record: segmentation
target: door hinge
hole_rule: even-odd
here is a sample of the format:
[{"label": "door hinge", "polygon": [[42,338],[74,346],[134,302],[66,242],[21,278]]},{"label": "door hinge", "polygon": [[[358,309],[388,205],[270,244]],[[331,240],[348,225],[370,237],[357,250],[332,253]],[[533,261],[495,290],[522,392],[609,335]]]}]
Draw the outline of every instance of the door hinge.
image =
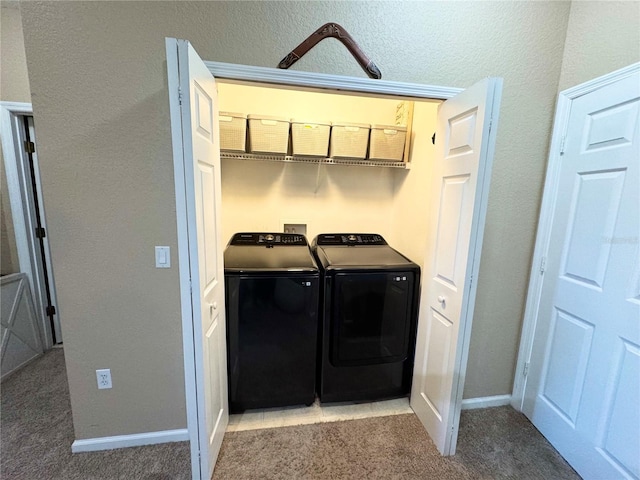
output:
[{"label": "door hinge", "polygon": [[539,270],[541,275],[544,274],[544,273],[546,269],[546,257],[542,257],[540,264],[540,270]]},{"label": "door hinge", "polygon": [[179,87],[178,90],[178,95],[179,105],[182,105],[183,94],[182,93],[181,87]]},{"label": "door hinge", "polygon": [[25,152],[28,153],[35,153],[35,143],[30,141],[25,140],[24,143]]},{"label": "door hinge", "polygon": [[56,307],[52,305],[46,307],[46,315],[48,316],[52,316],[56,314]]},{"label": "door hinge", "polygon": [[523,376],[526,377],[527,377],[529,369],[530,362],[526,362],[524,365],[523,372]]},{"label": "door hinge", "polygon": [[434,144],[435,146],[436,138],[436,133],[434,133],[431,139],[432,140],[432,144]]},{"label": "door hinge", "polygon": [[565,151],[565,148],[566,136],[563,136],[561,140],[560,147],[560,155],[564,155]]},{"label": "door hinge", "polygon": [[35,233],[36,237],[37,238],[41,239],[46,237],[46,232],[44,228],[40,227],[36,227],[35,229]]}]

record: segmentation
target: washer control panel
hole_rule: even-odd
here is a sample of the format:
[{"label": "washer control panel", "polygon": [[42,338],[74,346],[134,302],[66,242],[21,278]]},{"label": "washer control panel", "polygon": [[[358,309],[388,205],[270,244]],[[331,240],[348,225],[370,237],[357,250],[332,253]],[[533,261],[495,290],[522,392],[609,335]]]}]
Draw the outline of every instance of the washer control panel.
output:
[{"label": "washer control panel", "polygon": [[381,235],[377,234],[342,233],[336,234],[321,234],[316,237],[316,245],[339,245],[354,246],[377,245],[387,245],[387,243]]},{"label": "washer control panel", "polygon": [[230,241],[230,245],[257,246],[308,246],[305,236],[297,234],[280,233],[274,232],[276,233],[236,233]]}]

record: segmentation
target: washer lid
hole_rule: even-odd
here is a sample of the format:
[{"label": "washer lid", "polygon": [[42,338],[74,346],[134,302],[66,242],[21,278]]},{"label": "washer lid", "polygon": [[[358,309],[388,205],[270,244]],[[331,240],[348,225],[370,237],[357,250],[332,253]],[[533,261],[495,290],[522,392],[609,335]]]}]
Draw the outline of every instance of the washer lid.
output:
[{"label": "washer lid", "polygon": [[317,248],[319,255],[322,259],[322,263],[328,268],[345,268],[349,267],[362,268],[399,268],[415,267],[416,265],[397,251],[387,245],[382,246],[378,245],[371,246],[318,246]]},{"label": "washer lid", "polygon": [[239,233],[234,235],[224,253],[224,264],[226,273],[261,272],[293,272],[311,273],[318,272],[317,266],[308,246],[306,239],[303,235],[277,233]]}]

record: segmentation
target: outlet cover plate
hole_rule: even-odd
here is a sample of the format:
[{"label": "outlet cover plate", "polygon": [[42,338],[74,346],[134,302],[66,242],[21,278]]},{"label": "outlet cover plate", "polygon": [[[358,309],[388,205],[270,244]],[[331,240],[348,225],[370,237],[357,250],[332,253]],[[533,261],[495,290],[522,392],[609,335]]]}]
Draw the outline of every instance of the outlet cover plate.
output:
[{"label": "outlet cover plate", "polygon": [[110,369],[97,369],[96,372],[97,381],[98,389],[112,389],[112,382]]},{"label": "outlet cover plate", "polygon": [[283,229],[284,233],[292,233],[304,235],[306,238],[307,232],[307,223],[283,223]]}]

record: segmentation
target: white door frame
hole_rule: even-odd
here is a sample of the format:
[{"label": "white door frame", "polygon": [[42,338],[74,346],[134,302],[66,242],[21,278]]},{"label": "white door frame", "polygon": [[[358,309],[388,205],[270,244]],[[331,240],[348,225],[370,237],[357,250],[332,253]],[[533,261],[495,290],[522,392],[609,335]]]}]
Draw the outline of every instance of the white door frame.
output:
[{"label": "white door frame", "polygon": [[[204,61],[215,79],[239,80],[263,83],[346,91],[357,93],[371,93],[396,96],[446,100],[465,90],[460,88],[435,86],[306,72],[284,70],[272,68],[241,65],[218,62]],[[189,255],[187,231],[187,217],[190,213],[186,199],[187,192],[184,178],[185,166],[181,143],[173,142],[174,174],[178,236],[178,260],[180,272],[181,304],[187,416],[187,424],[191,446],[192,466],[199,465],[197,454],[198,434],[196,378],[193,321],[189,275]],[[179,103],[178,86],[175,82],[178,75],[169,75],[169,99],[176,107]],[[168,72],[178,72],[177,64],[168,64]],[[172,128],[181,128],[177,118],[171,118]],[[474,258],[469,258],[470,265],[476,265],[478,252],[474,252]],[[194,479],[200,478],[200,472],[191,471]],[[454,383],[458,383],[460,374],[455,374]],[[464,346],[468,350],[468,341]]]},{"label": "white door frame", "polygon": [[549,155],[547,171],[531,270],[520,344],[515,374],[511,404],[517,411],[522,411],[524,399],[524,395],[541,297],[545,266],[549,244],[556,200],[558,193],[558,189],[564,144],[572,103],[575,99],[618,81],[640,71],[640,63],[636,63],[626,67],[560,92],[558,98]]},{"label": "white door frame", "polygon": [[[28,194],[31,182],[27,156],[24,149],[25,134],[24,127],[21,123],[24,116],[33,116],[33,109],[30,103],[4,102],[0,103],[0,123],[2,134],[2,148],[16,242],[20,271],[27,274],[34,297],[35,308],[38,313],[44,350],[53,347],[53,337],[49,320],[46,314],[47,301],[45,283],[45,275],[39,259],[40,244],[35,234],[36,221],[33,195]],[[47,274],[52,304],[57,306],[56,293],[48,238],[44,237],[45,260],[47,264]],[[39,168],[37,159],[34,155],[37,195],[40,201],[41,226],[47,230]],[[61,340],[59,309],[55,308],[54,323],[56,338]]]}]

